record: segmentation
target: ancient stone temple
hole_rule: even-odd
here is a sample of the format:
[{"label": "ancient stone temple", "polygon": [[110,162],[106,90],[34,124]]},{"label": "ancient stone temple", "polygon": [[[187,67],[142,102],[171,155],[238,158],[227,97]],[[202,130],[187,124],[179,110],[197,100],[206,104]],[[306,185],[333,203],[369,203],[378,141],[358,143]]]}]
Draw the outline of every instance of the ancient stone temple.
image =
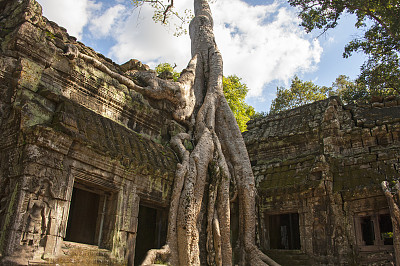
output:
[{"label": "ancient stone temple", "polygon": [[381,181],[386,180],[391,181],[400,178],[400,98],[375,99],[374,103],[359,105],[343,105],[339,98],[334,97],[291,110],[251,121],[248,125],[249,131],[244,133],[245,139],[257,184],[261,216],[260,221],[260,243],[270,256],[283,265],[361,265],[393,265],[393,230],[388,203],[381,188]]},{"label": "ancient stone temple", "polygon": [[[185,131],[184,127],[173,120],[171,103],[165,100],[154,100],[128,88],[123,81],[131,81],[133,73],[150,69],[135,59],[120,66],[69,36],[66,30],[43,17],[40,5],[34,0],[0,0],[0,265],[56,264],[107,265],[139,265],[149,249],[159,248],[165,243],[168,211],[178,158],[168,144],[173,136]],[[394,263],[393,226],[387,201],[381,188],[382,180],[392,181],[400,177],[400,99],[391,97],[362,105],[343,105],[338,98],[333,98],[248,122],[248,131],[244,135],[256,179],[259,212],[257,240],[266,253],[283,265],[382,265]],[[232,207],[232,238],[237,237],[238,220]]]},{"label": "ancient stone temple", "polygon": [[139,263],[148,249],[161,247],[165,241],[169,200],[177,161],[177,157],[166,144],[175,133],[183,131],[183,127],[172,121],[169,103],[162,101],[152,101],[122,85],[108,73],[95,67],[96,62],[87,62],[80,58],[74,58],[66,53],[70,47],[75,47],[81,54],[90,56],[113,72],[128,76],[137,71],[149,69],[134,59],[120,66],[67,35],[66,30],[43,17],[40,5],[35,0],[0,0],[0,235],[0,253],[3,264],[26,264],[36,262],[50,261],[56,257],[76,256],[75,261],[85,258],[87,263],[98,264],[122,263],[127,264]]}]

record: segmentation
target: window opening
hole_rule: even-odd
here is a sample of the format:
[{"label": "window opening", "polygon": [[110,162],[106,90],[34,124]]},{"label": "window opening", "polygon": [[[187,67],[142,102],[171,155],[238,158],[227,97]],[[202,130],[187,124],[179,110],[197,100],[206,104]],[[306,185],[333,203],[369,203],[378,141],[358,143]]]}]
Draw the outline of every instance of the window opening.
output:
[{"label": "window opening", "polygon": [[384,245],[393,245],[393,228],[390,215],[388,214],[382,214],[380,215],[379,216],[379,226],[381,237],[381,238],[383,241]]},{"label": "window opening", "polygon": [[95,239],[99,210],[100,195],[95,193],[94,193],[74,187],[73,190],[71,200],[68,220],[65,240],[73,242],[95,245],[97,244]]},{"label": "window opening", "polygon": [[357,234],[357,242],[360,247],[365,246],[364,250],[375,248],[381,246],[393,246],[393,228],[392,224],[391,217],[387,210],[382,210],[376,212],[364,213],[355,217],[355,226]]},{"label": "window opening", "polygon": [[296,249],[300,249],[300,238],[299,221],[299,217],[298,213],[291,213],[287,214],[273,215],[269,216],[269,225],[270,245],[271,249],[287,249],[291,250]]}]

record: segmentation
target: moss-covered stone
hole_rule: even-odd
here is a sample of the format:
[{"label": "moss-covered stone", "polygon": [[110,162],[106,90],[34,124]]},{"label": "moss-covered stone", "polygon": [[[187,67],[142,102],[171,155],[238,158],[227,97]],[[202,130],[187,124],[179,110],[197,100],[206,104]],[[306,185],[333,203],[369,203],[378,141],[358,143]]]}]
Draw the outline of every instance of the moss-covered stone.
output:
[{"label": "moss-covered stone", "polygon": [[[298,213],[301,248],[323,264],[360,263],[360,258],[348,255],[357,253],[359,249],[355,239],[362,237],[356,235],[355,216],[387,210],[388,206],[380,187],[382,181],[399,175],[400,149],[398,119],[399,113],[393,100],[388,104],[382,104],[379,109],[369,106],[343,106],[335,97],[326,100],[249,122],[248,131],[244,135],[257,184],[257,189],[260,196],[260,209],[265,216],[283,216],[289,213]],[[272,234],[280,228],[270,224],[271,220],[266,219],[266,231]],[[372,250],[367,254],[375,254]]]}]

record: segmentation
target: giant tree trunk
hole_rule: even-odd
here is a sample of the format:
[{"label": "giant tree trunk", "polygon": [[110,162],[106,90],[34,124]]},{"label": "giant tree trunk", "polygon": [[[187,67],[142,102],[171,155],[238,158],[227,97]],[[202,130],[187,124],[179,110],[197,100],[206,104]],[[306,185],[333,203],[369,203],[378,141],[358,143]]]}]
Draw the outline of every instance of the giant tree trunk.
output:
[{"label": "giant tree trunk", "polygon": [[[65,54],[71,58],[79,57],[90,62],[96,67],[107,73],[129,88],[156,99],[166,99],[175,106],[174,119],[187,126],[187,133],[178,134],[171,139],[171,145],[176,151],[181,161],[177,168],[169,213],[167,243],[162,249],[149,251],[142,265],[150,265],[160,258],[173,266],[182,265],[232,265],[232,249],[230,239],[230,194],[236,194],[239,208],[239,239],[234,250],[241,250],[237,256],[239,265],[277,265],[274,261],[259,251],[255,244],[256,213],[255,208],[255,189],[254,178],[246,148],[240,130],[223,94],[222,81],[223,73],[222,58],[214,40],[212,15],[207,0],[194,0],[195,16],[190,25],[192,57],[187,68],[183,71],[177,82],[167,81],[157,78],[154,72],[136,72],[134,81],[110,70],[99,61],[79,52],[75,46],[67,46]],[[184,145],[184,141],[191,141],[194,145],[193,150],[187,150]]]},{"label": "giant tree trunk", "polygon": [[392,222],[393,230],[393,242],[396,264],[396,266],[400,266],[400,184],[397,180],[392,188],[390,188],[388,181],[383,181],[381,185],[384,193],[387,199],[389,207]]},{"label": "giant tree trunk", "polygon": [[[239,205],[239,248],[239,265],[265,265],[264,260],[271,265],[277,264],[260,252],[255,245],[255,227],[256,223],[254,178],[246,148],[240,130],[223,94],[222,81],[223,74],[222,57],[216,45],[213,33],[213,22],[210,8],[206,0],[194,0],[194,6],[195,16],[190,25],[190,35],[192,42],[192,60],[189,69],[194,69],[194,82],[190,89],[184,93],[189,96],[183,106],[193,106],[185,109],[190,111],[184,114],[180,113],[180,117],[189,121],[189,132],[175,137],[172,142],[179,154],[182,161],[178,168],[170,209],[169,224],[167,244],[160,253],[170,252],[169,262],[173,265],[200,265],[199,231],[201,230],[201,221],[206,218],[207,232],[200,232],[207,235],[207,264],[212,265],[232,265],[232,249],[230,241],[230,183],[235,184],[238,195]],[[183,139],[192,139],[196,147],[189,153],[183,145]],[[152,264],[156,255],[161,251],[152,250],[142,265]],[[204,200],[206,184],[209,184],[207,193],[208,198]],[[207,208],[202,208],[202,204],[206,204]]]}]

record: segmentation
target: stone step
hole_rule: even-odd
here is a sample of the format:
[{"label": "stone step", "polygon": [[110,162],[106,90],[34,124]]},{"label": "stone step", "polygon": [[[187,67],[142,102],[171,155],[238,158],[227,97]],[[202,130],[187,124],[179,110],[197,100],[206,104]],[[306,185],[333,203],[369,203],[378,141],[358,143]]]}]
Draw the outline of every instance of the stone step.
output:
[{"label": "stone step", "polygon": [[96,246],[78,243],[64,241],[63,245],[61,249],[62,255],[58,256],[57,258],[51,259],[45,263],[35,264],[31,265],[57,265],[61,266],[78,265],[92,266],[99,265],[111,265],[115,266],[124,264],[117,263],[112,259],[111,252],[105,249],[101,249]]},{"label": "stone step", "polygon": [[360,265],[391,265],[391,263],[395,260],[394,255],[392,250],[385,250],[385,251],[365,252],[361,252],[359,253],[359,257]]},{"label": "stone step", "polygon": [[312,261],[308,255],[299,250],[269,250],[265,252],[268,256],[279,264],[283,266],[306,266],[313,265]]}]

